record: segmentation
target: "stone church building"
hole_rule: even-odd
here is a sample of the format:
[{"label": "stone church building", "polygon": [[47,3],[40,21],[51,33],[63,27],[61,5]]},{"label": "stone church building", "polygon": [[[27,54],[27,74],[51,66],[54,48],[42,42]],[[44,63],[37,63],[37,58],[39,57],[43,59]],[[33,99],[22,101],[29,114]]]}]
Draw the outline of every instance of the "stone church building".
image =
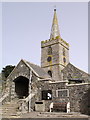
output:
[{"label": "stone church building", "polygon": [[4,96],[6,95],[3,100],[3,104],[4,104],[9,101],[10,102],[16,100],[18,104],[18,107],[20,111],[29,112],[35,111],[44,112],[68,112],[66,113],[73,112],[79,112],[85,114],[89,114],[90,116],[90,75],[72,65],[69,60],[69,43],[62,39],[60,35],[56,10],[57,9],[54,9],[54,13],[51,31],[50,39],[43,41],[41,41],[41,66],[36,65],[27,61],[22,59],[7,78],[6,90],[5,91]]}]

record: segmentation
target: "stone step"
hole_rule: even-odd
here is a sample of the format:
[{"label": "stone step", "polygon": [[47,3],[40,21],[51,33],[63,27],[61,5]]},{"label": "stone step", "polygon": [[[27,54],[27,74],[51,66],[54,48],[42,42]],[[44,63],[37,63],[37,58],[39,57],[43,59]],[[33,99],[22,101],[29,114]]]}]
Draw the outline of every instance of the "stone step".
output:
[{"label": "stone step", "polygon": [[19,106],[2,106],[2,109],[8,108],[12,109],[13,108],[17,108]]},{"label": "stone step", "polygon": [[3,106],[0,108],[11,108],[18,107],[18,105],[13,105],[15,106]]},{"label": "stone step", "polygon": [[17,112],[5,112],[1,114],[6,114],[10,115],[13,114],[17,114]]},{"label": "stone step", "polygon": [[[21,112],[17,112],[19,111],[15,112],[17,111],[13,112],[9,112],[9,114],[21,114]],[[6,114],[6,112],[0,112],[0,114]]]},{"label": "stone step", "polygon": [[18,100],[13,100],[15,101],[8,102],[1,106],[0,107],[0,111],[2,111],[0,114],[1,115],[4,117],[8,117],[13,116],[13,117],[18,116],[17,111],[18,113],[18,103],[17,105]]},{"label": "stone step", "polygon": [[13,111],[15,109],[17,112],[18,108],[17,110],[16,108],[11,109],[5,108],[7,109],[3,109],[0,111]]},{"label": "stone step", "polygon": [[17,106],[16,108],[14,107],[8,107],[10,108],[7,107],[5,108],[0,109],[3,110],[15,110],[13,109],[18,110]]},{"label": "stone step", "polygon": [[2,104],[5,105],[14,105],[18,103],[4,103],[6,104]]},{"label": "stone step", "polygon": [[11,112],[15,112],[19,111],[14,109],[12,110],[3,110],[1,111],[2,113],[7,112],[7,113]]},{"label": "stone step", "polygon": [[15,105],[16,106],[2,106],[2,108],[10,108],[19,107]]},{"label": "stone step", "polygon": [[15,108],[11,108],[13,109],[7,108],[0,110],[1,111],[14,111],[12,110],[16,111],[19,109]]},{"label": "stone step", "polygon": [[15,110],[2,110],[2,112],[18,112]]}]

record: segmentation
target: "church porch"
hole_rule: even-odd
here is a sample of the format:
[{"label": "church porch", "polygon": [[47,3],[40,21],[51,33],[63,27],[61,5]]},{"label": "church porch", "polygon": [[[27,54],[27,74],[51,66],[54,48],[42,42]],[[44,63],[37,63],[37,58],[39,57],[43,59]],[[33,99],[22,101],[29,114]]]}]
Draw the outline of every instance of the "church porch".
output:
[{"label": "church porch", "polygon": [[25,77],[21,76],[17,77],[15,80],[14,78],[15,88],[15,92],[17,96],[19,99],[26,98],[29,94],[29,79]]}]

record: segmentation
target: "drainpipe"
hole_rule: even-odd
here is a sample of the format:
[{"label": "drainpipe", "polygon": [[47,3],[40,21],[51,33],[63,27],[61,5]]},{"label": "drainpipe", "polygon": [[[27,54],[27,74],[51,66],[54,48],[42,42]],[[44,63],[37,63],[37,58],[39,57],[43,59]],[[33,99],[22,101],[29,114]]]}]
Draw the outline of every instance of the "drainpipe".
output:
[{"label": "drainpipe", "polygon": [[29,104],[29,112],[31,112],[31,84],[32,74],[32,70],[30,70],[30,74],[29,83],[29,97],[30,95]]},{"label": "drainpipe", "polygon": [[68,102],[67,105],[67,113],[70,113],[70,102]]}]

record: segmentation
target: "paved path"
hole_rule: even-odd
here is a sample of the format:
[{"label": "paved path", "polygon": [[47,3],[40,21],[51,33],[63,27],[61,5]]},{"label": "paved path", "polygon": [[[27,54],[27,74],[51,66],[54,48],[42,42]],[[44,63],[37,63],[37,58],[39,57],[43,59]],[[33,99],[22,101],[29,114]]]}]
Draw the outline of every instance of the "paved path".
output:
[{"label": "paved path", "polygon": [[87,118],[4,118],[1,120],[90,120]]},{"label": "paved path", "polygon": [[20,116],[20,118],[2,118],[2,120],[90,120],[90,116],[89,118],[87,115],[85,115],[78,113],[61,113],[57,112],[59,113],[55,112],[51,112],[53,113],[47,112],[32,112],[30,113],[25,113]]},{"label": "paved path", "polygon": [[23,114],[20,116],[23,118],[77,118],[75,117],[80,118],[89,118],[87,117],[89,116],[78,113],[65,113],[53,112],[49,113],[51,112],[33,112],[29,113]]}]

